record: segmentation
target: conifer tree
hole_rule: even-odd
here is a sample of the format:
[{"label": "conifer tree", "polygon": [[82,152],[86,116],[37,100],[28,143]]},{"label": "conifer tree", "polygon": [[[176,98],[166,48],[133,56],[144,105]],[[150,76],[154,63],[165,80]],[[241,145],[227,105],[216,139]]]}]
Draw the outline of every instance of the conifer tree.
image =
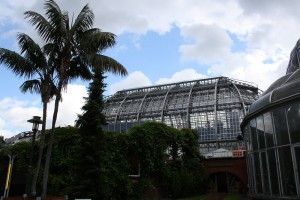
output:
[{"label": "conifer tree", "polygon": [[76,185],[74,189],[76,193],[76,197],[85,198],[87,197],[93,199],[103,199],[101,184],[101,140],[103,136],[102,125],[106,124],[105,123],[105,118],[102,113],[103,105],[103,94],[105,86],[103,82],[104,77],[103,70],[97,68],[93,68],[93,77],[92,81],[89,86],[88,91],[88,97],[85,98],[85,104],[82,108],[83,114],[79,115],[75,125],[79,128],[80,136],[80,152],[77,159],[77,164],[75,168],[76,172]]}]

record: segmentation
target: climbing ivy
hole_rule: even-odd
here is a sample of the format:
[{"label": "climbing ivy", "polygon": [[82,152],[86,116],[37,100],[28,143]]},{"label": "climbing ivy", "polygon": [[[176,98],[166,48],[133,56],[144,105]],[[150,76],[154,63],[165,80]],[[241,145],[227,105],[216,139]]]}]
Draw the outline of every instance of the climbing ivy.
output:
[{"label": "climbing ivy", "polygon": [[153,195],[176,198],[186,196],[202,193],[205,191],[205,180],[208,178],[204,171],[202,159],[199,153],[198,136],[197,132],[189,129],[178,130],[161,123],[154,122],[150,122],[143,125],[133,127],[129,132],[131,144],[129,147],[130,154],[135,154],[137,155],[141,170],[140,179],[135,186],[136,187],[137,195],[143,195],[145,191],[150,191]]},{"label": "climbing ivy", "polygon": [[[195,130],[188,129],[178,130],[161,123],[153,122],[147,122],[145,124],[133,127],[126,133],[121,133],[103,132],[103,136],[100,144],[99,149],[92,151],[99,151],[101,158],[101,187],[97,185],[93,186],[90,191],[97,191],[96,188],[101,188],[101,193],[102,199],[145,199],[146,197],[155,199],[162,198],[177,198],[190,196],[203,193],[206,187],[207,176],[204,170],[203,165],[202,158],[199,153],[198,135]],[[52,160],[50,168],[49,191],[49,195],[64,195],[68,194],[70,198],[77,198],[75,194],[78,187],[78,167],[76,166],[81,149],[81,136],[79,129],[70,126],[56,129],[56,136],[53,148]],[[21,143],[4,151],[7,153],[18,148],[17,152],[25,156],[16,163],[20,169],[26,169],[28,161],[28,147],[30,147],[30,143]],[[133,174],[138,175],[138,167],[140,167],[140,172],[139,177],[130,177],[129,174]],[[5,167],[1,166],[4,170],[8,163],[4,162]],[[94,166],[86,166],[92,170]],[[92,177],[83,177],[88,180]]]}]

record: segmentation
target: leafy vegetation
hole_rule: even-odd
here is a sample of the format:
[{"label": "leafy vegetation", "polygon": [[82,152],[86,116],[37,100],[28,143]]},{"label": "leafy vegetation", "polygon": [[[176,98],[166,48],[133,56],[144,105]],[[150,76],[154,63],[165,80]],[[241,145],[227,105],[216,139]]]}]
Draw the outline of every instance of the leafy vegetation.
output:
[{"label": "leafy vegetation", "polygon": [[[88,151],[81,152],[83,142],[80,128],[69,127],[59,128],[55,128],[55,142],[53,146],[53,153],[50,167],[49,186],[49,195],[64,195],[68,194],[70,198],[78,198],[83,197],[84,191],[89,192],[85,198],[93,196],[103,199],[124,199],[161,198],[175,198],[188,197],[203,194],[206,188],[205,183],[207,176],[204,171],[202,161],[197,146],[197,135],[196,131],[190,130],[179,130],[169,127],[164,124],[153,122],[149,122],[142,125],[134,127],[126,133],[117,133],[103,132],[101,144],[98,150],[92,148]],[[24,153],[25,158],[17,157],[16,168],[23,163],[21,168],[28,166],[28,156]],[[129,177],[132,171],[137,174],[136,166],[140,166],[140,177]],[[89,162],[95,162],[94,154],[101,154],[101,159],[100,163],[93,164]],[[82,163],[90,159],[84,168],[78,162],[78,157],[82,159]],[[99,176],[95,176],[92,170],[100,170]],[[85,189],[82,187],[86,184],[90,184],[90,188]],[[79,195],[78,188],[84,189]],[[91,135],[87,134],[83,139],[87,139]],[[6,152],[15,146],[6,148]],[[95,184],[91,184],[97,181],[101,185]],[[83,152],[87,158],[83,158]],[[12,192],[14,187],[12,182]],[[86,142],[91,143],[88,139]],[[4,151],[0,153],[3,155]],[[42,186],[38,184],[39,188]]]},{"label": "leafy vegetation", "polygon": [[186,129],[182,130],[178,130],[161,123],[149,122],[143,125],[133,127],[129,132],[132,143],[129,147],[129,152],[132,154],[136,154],[140,163],[141,173],[141,180],[134,186],[140,191],[136,194],[143,194],[143,192],[141,191],[150,190],[160,196],[172,196],[172,198],[176,198],[184,196],[190,196],[203,193],[206,189],[204,182],[207,177],[204,171],[202,162],[198,148],[198,135],[196,131]]},{"label": "leafy vegetation", "polygon": [[103,137],[103,132],[101,127],[105,124],[105,117],[102,113],[103,101],[103,91],[104,87],[103,80],[103,74],[102,70],[98,68],[93,68],[93,80],[90,84],[88,91],[88,96],[85,100],[85,104],[82,108],[83,114],[79,115],[75,125],[79,128],[80,137],[79,141],[80,143],[79,147],[79,151],[76,158],[75,172],[75,176],[76,184],[74,184],[75,187],[73,195],[77,197],[83,198],[88,196],[92,199],[103,199],[103,180],[101,171],[102,161],[101,156],[102,158],[101,144]]}]

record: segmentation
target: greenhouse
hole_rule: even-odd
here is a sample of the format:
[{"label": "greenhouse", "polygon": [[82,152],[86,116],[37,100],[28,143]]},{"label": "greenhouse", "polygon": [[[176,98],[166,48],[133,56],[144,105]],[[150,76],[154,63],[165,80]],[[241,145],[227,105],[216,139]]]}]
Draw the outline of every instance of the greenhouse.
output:
[{"label": "greenhouse", "polygon": [[285,75],[277,80],[261,95],[259,99],[250,106],[248,115],[244,119],[241,126],[248,145],[248,153],[247,158],[250,195],[256,199],[300,199],[300,175],[299,171],[300,167],[300,80],[299,55],[300,39],[291,53],[290,61]]},{"label": "greenhouse", "polygon": [[243,81],[231,79],[226,77],[211,78],[189,81],[131,89],[119,91],[105,100],[104,112],[108,124],[105,128],[110,131],[121,132],[126,131],[135,125],[150,121],[162,122],[177,129],[188,128],[197,129],[199,133],[200,152],[204,154],[220,148],[231,150],[237,143],[237,136],[241,135],[240,124],[244,117],[249,106],[258,98],[259,90],[255,84]]}]

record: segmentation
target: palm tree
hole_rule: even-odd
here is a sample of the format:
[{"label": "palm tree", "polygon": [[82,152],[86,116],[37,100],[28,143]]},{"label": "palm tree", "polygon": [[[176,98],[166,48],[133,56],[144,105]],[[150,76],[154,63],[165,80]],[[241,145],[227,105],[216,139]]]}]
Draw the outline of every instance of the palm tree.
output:
[{"label": "palm tree", "polygon": [[115,74],[126,75],[127,73],[126,69],[117,61],[109,57],[100,54],[105,50],[115,45],[115,35],[108,32],[103,32],[97,28],[93,28],[94,16],[88,5],[85,5],[75,20],[70,23],[68,12],[62,12],[54,0],[47,0],[45,3],[45,17],[38,13],[31,11],[25,12],[25,18],[29,18],[29,23],[33,25],[45,43],[50,43],[55,44],[59,62],[56,67],[58,78],[57,88],[52,123],[52,127],[48,146],[46,159],[43,177],[42,196],[46,196],[50,160],[54,138],[54,131],[59,107],[59,103],[61,99],[61,93],[72,79],[80,77],[88,80],[92,78],[91,67],[101,68],[104,72],[108,71]]},{"label": "palm tree", "polygon": [[46,124],[47,112],[47,106],[51,98],[54,96],[56,88],[53,82],[53,78],[54,68],[51,64],[53,56],[45,54],[51,52],[51,44],[46,45],[42,48],[37,44],[27,35],[23,33],[17,35],[18,42],[20,49],[20,54],[17,53],[4,48],[0,48],[0,63],[2,63],[16,74],[16,75],[30,79],[24,82],[20,87],[22,92],[26,92],[37,93],[41,95],[41,99],[43,104],[43,119],[41,135],[40,142],[40,147],[39,156],[35,173],[31,183],[31,194],[36,194],[36,184],[40,168],[44,145]]},{"label": "palm tree", "polygon": [[[47,112],[48,104],[50,101],[54,96],[56,92],[56,87],[53,81],[54,81],[53,75],[54,73],[54,68],[52,63],[50,62],[54,62],[48,54],[48,60],[44,60],[47,62],[44,68],[40,72],[38,71],[39,76],[38,79],[28,80],[23,83],[20,87],[20,88],[23,93],[27,92],[36,93],[40,94],[43,104],[43,120],[41,133],[40,138],[39,154],[37,163],[36,168],[36,172],[34,173],[31,185],[31,194],[34,196],[36,193],[36,186],[40,170],[41,162],[43,154],[43,152],[45,144],[45,134],[46,128]],[[50,53],[49,48],[51,49],[52,44],[49,44],[44,46],[44,51]]]}]

